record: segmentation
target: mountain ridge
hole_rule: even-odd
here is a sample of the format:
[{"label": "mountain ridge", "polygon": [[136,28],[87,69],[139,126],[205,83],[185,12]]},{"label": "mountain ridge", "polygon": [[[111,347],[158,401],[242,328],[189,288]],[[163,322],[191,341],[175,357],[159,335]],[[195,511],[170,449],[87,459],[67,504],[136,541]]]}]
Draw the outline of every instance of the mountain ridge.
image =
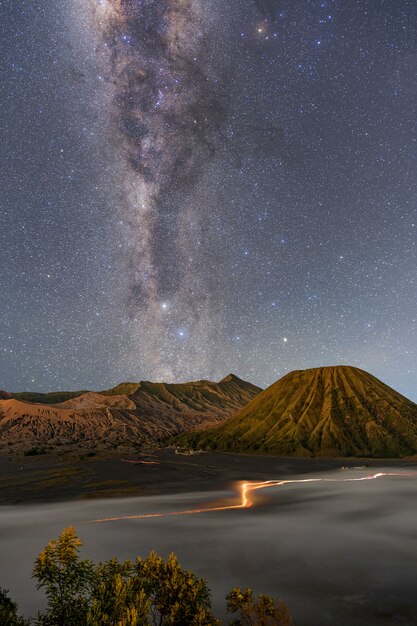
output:
[{"label": "mountain ridge", "polygon": [[123,383],[103,392],[80,391],[70,392],[52,392],[47,394],[47,402],[34,402],[33,398],[41,401],[44,394],[29,392],[10,394],[4,392],[7,397],[0,399],[0,447],[11,452],[19,452],[32,449],[57,449],[63,446],[76,446],[90,450],[113,449],[127,450],[144,446],[156,446],[163,439],[181,432],[217,423],[236,413],[259,392],[260,388],[235,377],[228,381],[222,380],[217,383],[205,380],[176,384],[142,381],[138,383]]},{"label": "mountain ridge", "polygon": [[417,405],[372,375],[358,368],[344,365],[291,371],[258,395],[238,413],[220,425],[198,433],[181,436],[178,441],[182,444],[201,448],[228,450],[236,452],[263,452],[272,454],[294,456],[359,456],[378,457],[405,456],[417,453]]}]

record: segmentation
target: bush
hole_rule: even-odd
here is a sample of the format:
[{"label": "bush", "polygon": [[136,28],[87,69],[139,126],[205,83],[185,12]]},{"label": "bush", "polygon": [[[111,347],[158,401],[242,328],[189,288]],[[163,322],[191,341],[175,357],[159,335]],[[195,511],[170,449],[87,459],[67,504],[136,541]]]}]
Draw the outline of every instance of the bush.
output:
[{"label": "bush", "polygon": [[143,624],[155,626],[172,625],[214,625],[218,623],[214,618],[211,612],[210,594],[204,580],[196,577],[192,572],[182,569],[173,553],[166,562],[152,551],[146,559],[138,558],[135,563],[128,561],[123,563],[113,560],[99,565],[95,573],[94,585],[91,596],[92,600],[87,622],[89,626],[125,624],[131,626],[138,626]]},{"label": "bush", "polygon": [[17,606],[8,596],[8,590],[0,588],[0,626],[27,626],[29,622],[17,616]]},{"label": "bush", "polygon": [[78,554],[81,542],[77,536],[74,529],[71,527],[64,530],[59,538],[55,541],[51,541],[39,555],[36,560],[32,576],[38,580],[37,589],[44,588],[48,601],[48,605],[44,614],[38,616],[38,623],[47,626],[79,626],[85,622],[88,611],[90,590],[94,575],[94,570],[92,562],[80,559]]},{"label": "bush", "polygon": [[42,447],[34,447],[25,451],[24,452],[24,456],[33,456],[42,455],[46,454],[46,449]]},{"label": "bush", "polygon": [[[81,542],[73,528],[66,528],[58,539],[50,542],[36,559],[33,576],[37,581],[37,588],[46,590],[47,608],[33,620],[26,621],[17,616],[17,606],[8,598],[6,590],[0,590],[0,626],[27,626],[32,623],[38,626],[219,626],[220,622],[212,614],[210,592],[204,579],[199,578],[192,572],[182,568],[174,554],[170,555],[166,561],[152,551],[146,559],[138,557],[135,562],[127,561],[121,563],[115,559],[94,565],[90,560],[81,560],[79,554]],[[234,589],[226,596],[228,613],[238,613],[238,619],[231,622],[236,626],[292,626],[292,620],[288,609],[283,603],[262,595],[255,601],[251,590]]]},{"label": "bush", "polygon": [[292,618],[288,608],[282,601],[277,602],[269,596],[264,595],[260,595],[257,601],[254,601],[253,593],[251,589],[240,590],[238,587],[227,594],[226,599],[228,612],[233,614],[238,612],[239,618],[231,623],[231,626],[241,626],[245,625],[262,626],[293,626]]}]

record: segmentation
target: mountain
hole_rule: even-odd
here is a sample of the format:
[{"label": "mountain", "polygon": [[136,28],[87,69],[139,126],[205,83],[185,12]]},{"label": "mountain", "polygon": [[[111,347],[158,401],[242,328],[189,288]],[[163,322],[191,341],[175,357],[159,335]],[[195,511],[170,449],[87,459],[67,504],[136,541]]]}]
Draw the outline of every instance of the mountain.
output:
[{"label": "mountain", "polygon": [[[138,383],[123,383],[112,389],[101,392],[57,392],[49,394],[9,394],[4,392],[0,400],[0,447],[13,452],[49,450],[69,446],[91,450],[98,449],[129,449],[145,446],[154,446],[162,439],[188,430],[219,423],[237,412],[258,394],[261,389],[231,374],[217,383],[204,380],[181,384],[152,383],[146,381]],[[27,401],[28,395],[33,401]]]},{"label": "mountain", "polygon": [[112,394],[106,395],[96,392],[85,392],[79,396],[75,396],[55,406],[62,409],[104,409],[108,408],[121,409],[126,409],[134,411],[136,407],[135,403],[125,395],[120,395]]},{"label": "mountain", "polygon": [[1,389],[0,390],[0,400],[4,399],[8,399],[13,398],[13,394],[10,393]]},{"label": "mountain", "polygon": [[34,403],[51,404],[55,404],[66,401],[71,398],[79,396],[86,393],[86,389],[81,391],[61,391],[48,393],[32,392],[21,392],[17,393],[9,394],[9,396],[25,402]]},{"label": "mountain", "polygon": [[346,366],[337,366],[295,371],[288,374],[258,395],[236,415],[221,425],[200,433],[189,433],[178,438],[179,443],[193,447],[248,452],[262,452],[280,455],[303,456],[337,456],[398,457],[417,453],[417,405],[412,402],[370,374],[357,368]]}]

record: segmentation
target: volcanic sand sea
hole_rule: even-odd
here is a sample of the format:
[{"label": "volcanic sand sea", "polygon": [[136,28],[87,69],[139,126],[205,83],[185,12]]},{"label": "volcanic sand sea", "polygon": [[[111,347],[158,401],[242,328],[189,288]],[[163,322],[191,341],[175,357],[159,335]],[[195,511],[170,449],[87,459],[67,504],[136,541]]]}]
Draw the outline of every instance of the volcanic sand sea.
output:
[{"label": "volcanic sand sea", "polygon": [[[326,478],[336,482],[294,483],[251,493],[252,508],[92,524],[89,520],[119,516],[183,511],[206,505],[239,502],[234,489],[210,491],[206,490],[131,498],[4,506],[0,508],[0,586],[8,588],[26,614],[34,613],[41,603],[41,597],[30,577],[33,562],[40,549],[65,526],[74,525],[84,542],[83,556],[97,560],[115,556],[122,559],[145,555],[152,549],[166,556],[172,550],[177,553],[182,564],[206,578],[213,593],[214,606],[220,616],[224,611],[223,595],[233,586],[251,586],[254,590],[282,597],[292,610],[296,626],[370,626],[388,624],[417,624],[417,478],[415,465],[384,463],[379,466],[327,470],[303,475],[295,472],[292,460],[281,460],[281,472],[275,458],[275,473],[262,478],[277,479]],[[246,460],[257,467],[258,476],[273,464],[274,460],[257,460],[252,457]],[[373,475],[381,472],[405,474],[362,481],[338,482]],[[184,463],[204,466],[206,460],[185,457]],[[243,459],[230,455],[229,464],[243,464]],[[302,463],[298,467],[311,471],[310,466]]]}]

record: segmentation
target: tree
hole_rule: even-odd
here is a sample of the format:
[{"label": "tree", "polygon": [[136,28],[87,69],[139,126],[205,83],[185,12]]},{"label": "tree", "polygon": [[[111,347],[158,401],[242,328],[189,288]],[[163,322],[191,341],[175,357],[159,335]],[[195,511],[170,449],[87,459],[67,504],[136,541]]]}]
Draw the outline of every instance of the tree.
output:
[{"label": "tree", "polygon": [[226,595],[227,609],[230,614],[239,613],[238,619],[232,622],[231,626],[293,626],[292,618],[288,608],[282,601],[275,601],[271,596],[259,595],[258,600],[254,601],[253,592],[249,588],[242,590],[238,588],[234,588]]},{"label": "tree", "polygon": [[[38,614],[34,623],[38,626],[219,626],[220,622],[214,618],[211,607],[210,592],[204,579],[199,578],[192,572],[181,567],[175,555],[171,554],[166,561],[154,552],[144,559],[139,556],[135,562],[127,561],[121,563],[114,559],[95,565],[90,561],[81,559],[79,553],[81,542],[73,528],[66,528],[58,539],[50,542],[36,559],[33,576],[38,581],[37,588],[44,589],[48,600],[46,611]],[[255,602],[251,589],[234,589],[226,596],[228,613],[238,613],[238,619],[232,622],[235,626],[292,626],[293,622],[286,606],[270,597],[261,595]],[[0,626],[29,626],[33,621],[26,621],[17,616],[17,608],[5,591],[0,589]]]},{"label": "tree", "polygon": [[104,563],[100,563],[95,572],[95,578],[91,594],[91,601],[87,617],[87,626],[141,626],[147,623],[147,619],[150,609],[150,602],[142,589],[137,589],[132,578],[133,572],[133,566],[130,561],[120,564],[115,558]]},{"label": "tree", "polygon": [[25,620],[17,615],[17,605],[9,598],[8,594],[8,590],[0,588],[0,626],[28,626],[29,621]]},{"label": "tree", "polygon": [[44,626],[79,626],[85,622],[89,603],[89,594],[93,579],[94,571],[91,561],[79,559],[79,550],[81,543],[75,532],[74,528],[70,527],[65,529],[56,541],[51,541],[39,555],[36,560],[32,576],[38,580],[37,589],[44,588],[48,601],[46,612],[38,615],[37,624]]},{"label": "tree", "polygon": [[146,559],[138,558],[135,563],[128,561],[121,564],[116,560],[112,560],[98,566],[96,573],[96,580],[92,595],[92,603],[89,615],[88,626],[146,626],[213,626],[218,624],[211,612],[210,595],[205,581],[196,577],[192,572],[183,569],[179,564],[175,555],[171,554],[166,562],[152,551]]},{"label": "tree", "polygon": [[218,624],[211,612],[210,594],[205,581],[180,566],[175,555],[171,554],[166,562],[153,552],[145,559],[138,557],[135,563],[128,561],[120,563],[115,559],[100,564],[96,567],[89,561],[80,559],[79,550],[81,543],[73,528],[67,528],[56,541],[51,541],[39,555],[36,561],[33,575],[38,581],[37,588],[44,588],[48,601],[46,612],[38,615],[37,622],[40,626],[142,626],[213,626]]}]

